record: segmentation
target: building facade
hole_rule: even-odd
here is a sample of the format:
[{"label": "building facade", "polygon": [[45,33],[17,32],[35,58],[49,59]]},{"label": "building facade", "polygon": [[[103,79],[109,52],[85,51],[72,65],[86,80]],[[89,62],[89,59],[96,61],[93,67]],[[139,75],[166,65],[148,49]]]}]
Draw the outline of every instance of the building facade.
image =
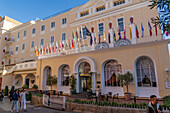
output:
[{"label": "building facade", "polygon": [[130,85],[129,91],[134,95],[141,97],[148,97],[152,94],[155,94],[159,97],[163,97],[170,94],[169,83],[170,85],[169,72],[170,68],[168,46],[170,40],[164,40],[161,35],[161,30],[155,28],[151,22],[151,18],[159,15],[157,9],[150,10],[148,6],[151,3],[147,0],[89,0],[86,4],[73,8],[68,11],[46,19],[45,20],[31,21],[23,24],[8,17],[1,18],[0,25],[2,29],[0,29],[0,40],[2,51],[0,51],[1,67],[1,74],[5,70],[7,70],[7,74],[1,75],[2,83],[1,89],[4,89],[6,85],[10,87],[13,85],[19,88],[26,84],[31,88],[34,84],[38,85],[39,89],[46,90],[50,90],[50,88],[47,84],[47,79],[49,75],[56,76],[58,80],[57,84],[52,87],[58,91],[62,91],[66,94],[70,94],[70,76],[74,75],[76,79],[76,92],[79,93],[87,91],[90,71],[92,74],[92,89],[94,93],[99,88],[104,95],[110,92],[113,94],[119,93],[120,96],[124,96],[124,92],[126,92],[126,88],[121,86],[120,82],[117,78],[119,75],[130,71],[133,75],[134,80]]}]

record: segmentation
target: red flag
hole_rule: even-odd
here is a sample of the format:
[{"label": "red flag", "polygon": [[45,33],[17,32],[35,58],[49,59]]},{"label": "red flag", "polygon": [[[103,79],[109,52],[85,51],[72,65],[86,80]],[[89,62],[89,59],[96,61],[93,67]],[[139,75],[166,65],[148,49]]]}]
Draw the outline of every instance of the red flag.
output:
[{"label": "red flag", "polygon": [[124,40],[126,40],[126,30],[124,25]]},{"label": "red flag", "polygon": [[41,48],[40,52],[41,50],[41,55],[43,55],[43,49],[41,44]]},{"label": "red flag", "polygon": [[72,38],[72,48],[74,48],[74,40]]},{"label": "red flag", "polygon": [[156,37],[157,35],[157,29],[156,20],[155,22],[155,27]]},{"label": "red flag", "polygon": [[98,41],[99,45],[101,43],[100,39],[101,41],[100,36],[100,32],[99,35],[99,43]]},{"label": "red flag", "polygon": [[44,52],[42,53],[46,54],[46,47],[44,45]]},{"label": "red flag", "polygon": [[136,24],[136,37],[139,38],[139,34],[138,29]]},{"label": "red flag", "polygon": [[49,53],[51,53],[51,44],[49,48]]},{"label": "red flag", "polygon": [[53,42],[53,52],[55,52],[55,46]]}]

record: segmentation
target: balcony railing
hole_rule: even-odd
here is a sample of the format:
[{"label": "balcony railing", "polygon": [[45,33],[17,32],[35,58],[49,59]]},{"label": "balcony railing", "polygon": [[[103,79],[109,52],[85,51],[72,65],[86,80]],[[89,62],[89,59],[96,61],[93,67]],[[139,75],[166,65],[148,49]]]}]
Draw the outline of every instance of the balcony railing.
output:
[{"label": "balcony railing", "polygon": [[13,52],[11,51],[6,51],[5,54],[7,56],[13,55]]},{"label": "balcony railing", "polygon": [[15,69],[16,71],[23,70],[30,70],[38,68],[37,67],[37,62],[35,61],[31,61],[33,62],[29,62],[16,64],[16,68]]},{"label": "balcony railing", "polygon": [[8,39],[7,40],[8,43],[12,43],[16,40],[14,38],[10,38]]}]

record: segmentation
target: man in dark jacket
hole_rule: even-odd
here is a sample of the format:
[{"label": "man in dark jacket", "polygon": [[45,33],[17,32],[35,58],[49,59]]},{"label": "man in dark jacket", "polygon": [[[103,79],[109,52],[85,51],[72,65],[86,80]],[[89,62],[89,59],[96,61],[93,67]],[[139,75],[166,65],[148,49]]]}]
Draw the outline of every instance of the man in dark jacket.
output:
[{"label": "man in dark jacket", "polygon": [[150,96],[151,100],[151,103],[150,101],[147,107],[147,113],[163,113],[161,107],[159,103],[158,105],[158,100],[156,96],[157,95],[152,95]]},{"label": "man in dark jacket", "polygon": [[13,111],[13,109],[16,103],[16,110],[18,113],[18,99],[19,97],[18,90],[15,90],[15,93],[13,95],[13,102],[11,110],[12,113]]}]

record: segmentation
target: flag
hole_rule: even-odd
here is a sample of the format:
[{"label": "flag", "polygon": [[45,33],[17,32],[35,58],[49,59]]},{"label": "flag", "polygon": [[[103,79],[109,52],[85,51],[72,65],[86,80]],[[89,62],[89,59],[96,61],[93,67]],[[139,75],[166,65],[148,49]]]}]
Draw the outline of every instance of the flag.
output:
[{"label": "flag", "polygon": [[111,43],[110,38],[110,32],[108,32],[108,42]]},{"label": "flag", "polygon": [[55,46],[53,42],[53,53],[55,53]]},{"label": "flag", "polygon": [[49,54],[49,48],[47,43],[46,53]]},{"label": "flag", "polygon": [[96,33],[94,36],[94,40],[95,44],[97,43],[96,38]]},{"label": "flag", "polygon": [[121,39],[120,27],[118,27],[118,31],[119,39],[120,41]]},{"label": "flag", "polygon": [[77,27],[76,34],[76,40],[77,38],[79,42],[80,41],[78,33],[78,29]]},{"label": "flag", "polygon": [[142,37],[144,37],[144,30],[142,22],[141,23],[141,27],[142,33]]},{"label": "flag", "polygon": [[44,45],[43,53],[46,54],[46,47]]},{"label": "flag", "polygon": [[124,40],[126,40],[126,33],[125,24],[124,27]]},{"label": "flag", "polygon": [[112,32],[114,33],[113,36],[115,43],[116,41],[116,37],[115,30]]},{"label": "flag", "polygon": [[49,53],[53,52],[51,50],[51,45],[50,43],[49,52]]},{"label": "flag", "polygon": [[75,37],[74,36],[74,32],[72,32],[72,48],[74,48],[74,43]]},{"label": "flag", "polygon": [[67,41],[66,39],[66,46],[68,50],[69,48],[68,39]]},{"label": "flag", "polygon": [[38,56],[38,53],[37,46],[35,46],[35,55]]},{"label": "flag", "polygon": [[155,27],[156,37],[157,35],[157,28],[156,19],[155,21]]},{"label": "flag", "polygon": [[100,36],[100,32],[99,34],[99,39],[98,44],[100,44],[100,39],[101,41]]},{"label": "flag", "polygon": [[105,42],[106,41],[105,32],[103,32],[103,36]]},{"label": "flag", "polygon": [[132,34],[131,25],[129,26],[130,30],[130,39],[132,39]]},{"label": "flag", "polygon": [[150,35],[151,37],[152,35],[152,28],[149,21],[148,20],[148,24]]},{"label": "flag", "polygon": [[92,36],[90,34],[90,44],[92,47],[93,41]]},{"label": "flag", "polygon": [[56,48],[55,48],[57,52],[58,46],[58,42],[56,40]]},{"label": "flag", "polygon": [[87,36],[91,36],[91,33],[85,25],[86,34]]},{"label": "flag", "polygon": [[138,29],[136,24],[136,37],[139,38],[139,34]]},{"label": "flag", "polygon": [[43,54],[43,48],[41,44],[41,50],[40,48],[41,54],[42,56]]},{"label": "flag", "polygon": [[59,42],[59,53],[61,50],[61,42]]},{"label": "flag", "polygon": [[40,54],[40,47],[38,47],[38,57]]}]

